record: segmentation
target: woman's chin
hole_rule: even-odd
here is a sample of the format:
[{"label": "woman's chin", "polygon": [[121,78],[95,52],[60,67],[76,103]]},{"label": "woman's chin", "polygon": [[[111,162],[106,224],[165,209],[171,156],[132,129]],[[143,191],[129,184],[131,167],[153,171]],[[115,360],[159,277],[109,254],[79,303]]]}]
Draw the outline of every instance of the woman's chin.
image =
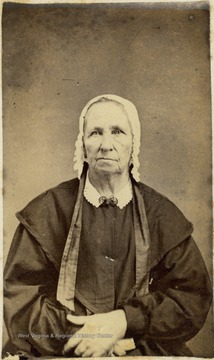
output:
[{"label": "woman's chin", "polygon": [[120,173],[119,169],[114,166],[108,164],[104,164],[102,165],[96,166],[95,170],[97,174],[103,175],[101,174],[108,175],[113,175],[118,174]]},{"label": "woman's chin", "polygon": [[108,169],[104,169],[100,170],[100,169],[96,171],[97,174],[101,176],[102,175],[106,175],[110,176],[113,175],[111,176],[118,174],[119,176],[119,174],[118,170],[117,172],[115,171],[111,171]]}]

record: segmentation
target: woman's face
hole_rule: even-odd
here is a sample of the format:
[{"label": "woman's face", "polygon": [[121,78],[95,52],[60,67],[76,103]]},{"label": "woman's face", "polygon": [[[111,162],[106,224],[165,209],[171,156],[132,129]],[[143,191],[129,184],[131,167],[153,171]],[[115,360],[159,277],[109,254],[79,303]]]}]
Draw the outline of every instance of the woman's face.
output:
[{"label": "woman's face", "polygon": [[90,172],[110,174],[122,174],[126,172],[128,173],[129,165],[132,152],[132,133],[128,117],[124,109],[118,103],[111,101],[106,102],[99,102],[92,105],[87,112],[85,118],[84,135],[83,140],[86,156],[86,160],[88,163]]}]

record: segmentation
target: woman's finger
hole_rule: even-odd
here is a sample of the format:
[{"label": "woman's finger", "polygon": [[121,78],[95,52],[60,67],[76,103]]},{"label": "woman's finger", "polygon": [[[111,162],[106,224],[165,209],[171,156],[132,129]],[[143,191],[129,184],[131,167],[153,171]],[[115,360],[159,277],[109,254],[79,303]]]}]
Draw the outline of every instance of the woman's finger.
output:
[{"label": "woman's finger", "polygon": [[122,356],[126,355],[126,351],[117,343],[116,343],[113,348],[113,353],[117,356]]},{"label": "woman's finger", "polygon": [[82,356],[82,354],[86,351],[87,347],[84,343],[84,341],[81,341],[75,349],[74,354],[78,356]]},{"label": "woman's finger", "polygon": [[89,345],[91,344],[90,343],[82,342],[81,342],[75,350],[75,354],[79,356],[86,357],[91,357],[93,353],[94,349],[94,347]]},{"label": "woman's finger", "polygon": [[75,337],[71,337],[73,338],[70,338],[64,346],[63,351],[63,353],[67,353],[68,352],[72,349],[74,348],[80,343],[81,339],[82,338]]},{"label": "woman's finger", "polygon": [[88,317],[86,316],[80,316],[70,315],[71,314],[67,315],[67,320],[74,324],[79,325],[84,325]]}]

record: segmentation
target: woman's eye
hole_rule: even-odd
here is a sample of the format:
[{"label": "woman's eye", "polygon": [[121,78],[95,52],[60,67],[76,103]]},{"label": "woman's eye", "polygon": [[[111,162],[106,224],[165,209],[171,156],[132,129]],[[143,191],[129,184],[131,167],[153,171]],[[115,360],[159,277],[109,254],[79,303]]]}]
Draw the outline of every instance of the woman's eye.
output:
[{"label": "woman's eye", "polygon": [[112,130],[112,134],[119,134],[123,132],[119,129],[114,129],[116,130]]},{"label": "woman's eye", "polygon": [[100,134],[102,133],[97,130],[95,130],[91,132],[91,136],[101,135]]}]

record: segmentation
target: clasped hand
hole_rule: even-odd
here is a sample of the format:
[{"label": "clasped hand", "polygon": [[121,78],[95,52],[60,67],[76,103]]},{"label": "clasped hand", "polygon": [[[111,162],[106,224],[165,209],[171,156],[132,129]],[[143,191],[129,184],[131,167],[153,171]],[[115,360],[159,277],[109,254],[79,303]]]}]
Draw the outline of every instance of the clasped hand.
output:
[{"label": "clasped hand", "polygon": [[67,353],[73,349],[76,356],[87,357],[91,357],[110,356],[113,352],[117,355],[124,355],[123,351],[117,343],[117,341],[123,338],[125,334],[127,326],[126,318],[125,314],[123,310],[117,310],[107,313],[98,314],[87,316],[78,316],[68,315],[67,318],[71,323],[78,325],[82,325],[82,328],[75,333],[73,337],[68,340],[64,347],[64,353]]}]

